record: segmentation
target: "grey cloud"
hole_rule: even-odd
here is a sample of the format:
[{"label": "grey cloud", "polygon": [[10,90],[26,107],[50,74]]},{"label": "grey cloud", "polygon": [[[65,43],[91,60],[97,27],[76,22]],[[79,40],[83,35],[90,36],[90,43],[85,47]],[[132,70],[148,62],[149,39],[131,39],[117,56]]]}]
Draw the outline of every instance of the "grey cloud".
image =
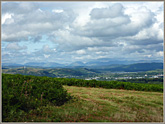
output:
[{"label": "grey cloud", "polygon": [[151,53],[154,51],[157,52],[163,51],[163,44],[161,43],[157,43],[159,44],[155,44],[141,45],[131,45],[131,44],[120,48],[122,52],[122,53],[127,54],[134,53],[138,52],[136,53],[141,53],[145,54],[146,52]]},{"label": "grey cloud", "polygon": [[150,38],[146,39],[142,40],[144,39],[140,40],[138,40],[130,41],[131,44],[136,45],[143,45],[143,46],[151,44],[158,44],[163,42],[163,40],[158,40],[155,38],[151,39],[153,38]]},{"label": "grey cloud", "polygon": [[[125,15],[123,11],[124,11],[124,8],[122,6],[123,9],[119,15],[113,18],[102,18],[99,20],[92,20],[85,25],[84,27],[80,27],[76,28],[75,33],[83,36],[94,37],[108,37],[112,39],[120,37],[132,36],[137,34],[140,31],[145,28],[152,26],[156,20],[155,19],[154,15],[151,11],[146,8],[138,8],[142,10],[131,15]],[[100,16],[104,15],[104,10],[100,9],[99,12],[98,17],[100,14]],[[132,18],[136,18],[136,20],[132,20]],[[110,12],[111,14],[110,10],[106,10]],[[121,6],[123,5],[119,5]],[[144,11],[146,12],[143,12]]]},{"label": "grey cloud", "polygon": [[30,2],[5,2],[7,3],[2,3],[2,12],[5,13],[10,13],[25,14],[31,12],[37,7],[36,5]]},{"label": "grey cloud", "polygon": [[25,52],[19,51],[13,51],[15,52],[11,51],[10,52],[8,51],[2,51],[2,61],[7,63],[11,62],[9,63],[22,63],[26,61],[30,61],[28,60],[34,55],[29,55]]},{"label": "grey cloud", "polygon": [[[146,11],[144,12],[139,12],[135,13],[136,17],[136,19],[140,19],[139,20],[133,21],[131,16],[126,15],[125,16],[123,12],[121,15],[120,13],[118,17],[114,17],[114,18],[106,16],[106,18],[100,17],[102,19],[98,19],[92,20],[85,25],[84,27],[76,28],[75,34],[87,37],[100,39],[98,40],[102,41],[102,45],[96,44],[98,45],[93,45],[93,47],[97,47],[95,46],[102,47],[107,46],[111,47],[109,54],[113,56],[118,54],[119,56],[123,53],[128,54],[129,56],[130,53],[134,54],[138,53],[140,54],[144,53],[145,55],[146,50],[150,51],[150,47],[146,48],[146,45],[151,44],[162,43],[162,41],[157,39],[155,34],[152,38],[150,35],[148,40],[145,36],[145,40],[137,39],[126,38],[131,36],[132,37],[134,36],[144,29],[148,28],[150,33],[152,32],[153,34],[154,30],[151,28],[155,22],[155,16],[151,11],[146,8],[141,8],[142,10],[140,11]],[[126,46],[122,44],[118,44],[118,40],[122,42],[122,40],[125,40],[129,45],[130,43],[130,47],[126,47]],[[152,47],[152,49],[161,49],[161,46],[160,46],[156,48]],[[117,50],[117,48],[121,50],[117,52],[113,52]],[[99,13],[100,12],[105,10],[99,9]],[[101,15],[100,13],[97,17]]]},{"label": "grey cloud", "polygon": [[57,51],[53,50],[53,48],[50,48],[49,45],[44,45],[41,50],[45,53],[53,54]]},{"label": "grey cloud", "polygon": [[[57,13],[46,11],[39,11],[37,7],[34,6],[34,9],[33,9],[27,13],[20,13],[16,11],[18,9],[19,11],[22,10],[22,5],[18,5],[21,3],[15,5],[19,7],[17,8],[13,8],[15,9],[14,14],[11,19],[15,21],[14,22],[10,24],[3,24],[2,27],[2,40],[5,41],[25,41],[30,37],[32,37],[34,40],[35,42],[36,35],[44,35],[48,34],[52,31],[58,30],[61,29],[65,29],[65,27],[71,24],[74,20],[76,16],[72,10],[63,11],[62,13]],[[4,14],[6,13],[4,12],[3,12]],[[10,7],[10,4],[9,5]],[[27,6],[28,8],[28,5]]]},{"label": "grey cloud", "polygon": [[7,32],[4,32],[6,33],[2,32],[2,40],[5,41],[10,41],[8,42],[13,41],[11,42],[15,41],[13,42],[18,41],[28,41],[28,37],[30,36],[30,32],[26,31],[15,32],[13,33],[8,33],[11,31]]},{"label": "grey cloud", "polygon": [[154,44],[148,45],[144,48],[151,51],[154,50],[157,52],[162,51],[163,51],[163,42],[161,43]]},{"label": "grey cloud", "polygon": [[123,11],[122,13],[123,9],[123,6],[120,4],[115,4],[110,7],[108,8],[95,8],[91,11],[90,15],[92,19],[96,19],[109,18],[113,18],[123,15]]},{"label": "grey cloud", "polygon": [[35,42],[40,42],[42,39],[42,35],[37,35],[39,36],[30,37],[29,40],[34,42],[37,43]]},{"label": "grey cloud", "polygon": [[102,41],[97,39],[98,38],[91,38],[77,35],[73,34],[66,30],[67,31],[60,30],[52,33],[52,38],[54,43],[58,44],[58,46],[57,50],[68,51],[76,50],[90,46],[95,46],[99,45],[98,46],[103,44],[103,42]]},{"label": "grey cloud", "polygon": [[[161,32],[163,32],[163,23],[156,28],[153,25],[157,23],[155,19],[155,14],[151,11],[145,7],[141,7],[132,14],[128,15],[125,14],[125,7],[121,4],[115,4],[107,8],[96,8],[92,9],[89,16],[89,20],[84,26],[78,25],[74,25],[74,21],[78,15],[75,14],[76,10],[80,5],[76,1],[76,4],[70,3],[68,8],[68,6],[58,2],[53,3],[38,3],[20,4],[19,2],[14,4],[8,2],[8,4],[2,4],[2,14],[9,13],[13,13],[10,19],[6,20],[6,21],[2,26],[2,40],[10,42],[17,41],[18,43],[8,45],[6,48],[7,52],[2,55],[7,62],[7,57],[11,57],[15,61],[20,58],[22,62],[24,57],[29,61],[56,61],[61,62],[72,61],[77,60],[101,58],[105,57],[110,58],[123,56],[126,58],[131,58],[145,56],[152,54],[156,56],[155,52],[163,51],[163,47],[162,45],[163,41],[162,37]],[[36,52],[28,51],[32,53],[29,54],[25,52],[19,56],[19,51],[27,48],[19,45],[19,41],[25,41],[41,42],[45,37],[43,36],[48,36],[47,40],[51,41],[55,44],[54,48],[45,43],[45,45],[40,49],[34,50]],[[55,9],[60,9],[64,11],[60,13],[51,12],[53,10],[57,10]],[[11,53],[7,53],[11,48],[17,52]],[[86,3],[82,4],[86,6]],[[51,6],[48,8],[49,4]],[[11,56],[16,56],[15,58]],[[48,5],[47,7],[44,5]]]},{"label": "grey cloud", "polygon": [[160,29],[164,30],[164,23],[161,23],[159,26]]},{"label": "grey cloud", "polygon": [[16,51],[21,50],[26,50],[28,48],[25,46],[21,46],[17,43],[9,43],[6,47],[7,50],[12,50]]}]

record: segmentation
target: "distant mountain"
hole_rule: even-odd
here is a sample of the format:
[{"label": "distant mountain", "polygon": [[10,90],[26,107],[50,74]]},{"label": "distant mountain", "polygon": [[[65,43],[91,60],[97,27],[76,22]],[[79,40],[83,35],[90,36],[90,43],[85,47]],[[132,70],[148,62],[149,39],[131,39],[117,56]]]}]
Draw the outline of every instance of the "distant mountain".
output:
[{"label": "distant mountain", "polygon": [[[8,63],[2,63],[2,67],[11,67],[9,68],[21,67],[25,66],[29,67],[33,67],[54,68],[81,68],[98,69],[106,70],[119,71],[136,71],[145,70],[145,67],[147,71],[150,68],[159,66],[158,70],[159,69],[163,67],[163,64],[160,65],[161,62],[156,60],[155,63],[152,62],[154,61],[146,60],[148,61],[144,60],[133,61],[125,60],[115,60],[104,58],[101,59],[93,60],[89,62],[84,63],[80,61],[77,61],[67,65],[65,64],[61,64],[54,62],[29,62],[24,64]],[[146,63],[150,63],[151,64],[148,64]],[[158,63],[160,64],[155,64]],[[137,63],[139,64],[136,64]]]},{"label": "distant mountain", "polygon": [[75,67],[76,66],[86,66],[86,64],[84,64],[84,63],[80,61],[75,61],[77,62],[74,62],[68,65],[69,66]]},{"label": "distant mountain", "polygon": [[26,66],[41,66],[41,67],[47,63],[41,62],[29,62],[24,64]]},{"label": "distant mountain", "polygon": [[117,65],[111,66],[113,65],[109,66],[104,66],[101,68],[96,70],[100,71],[104,71],[117,72],[135,72],[144,71],[148,71],[158,69],[163,69],[163,63],[135,63],[137,64],[123,65]]},{"label": "distant mountain", "polygon": [[89,66],[103,66],[108,65],[121,64],[131,64],[125,61],[89,61],[91,62],[87,62],[86,65]]},{"label": "distant mountain", "polygon": [[57,63],[53,62],[46,62],[48,63],[42,62],[31,62],[24,64],[26,66],[30,66],[37,67],[35,66],[40,67],[64,67],[64,65],[62,64]]},{"label": "distant mountain", "polygon": [[22,64],[10,63],[2,63],[2,67],[4,67],[8,66],[9,67],[10,66],[17,67],[24,66]]},{"label": "distant mountain", "polygon": [[86,63],[86,66],[99,66],[114,65],[126,65],[138,63],[152,63],[154,62],[159,63],[163,63],[161,61],[157,60],[151,60],[153,61],[149,60],[133,60],[135,61],[131,60],[118,60],[106,58],[102,58],[100,59],[94,60]]}]

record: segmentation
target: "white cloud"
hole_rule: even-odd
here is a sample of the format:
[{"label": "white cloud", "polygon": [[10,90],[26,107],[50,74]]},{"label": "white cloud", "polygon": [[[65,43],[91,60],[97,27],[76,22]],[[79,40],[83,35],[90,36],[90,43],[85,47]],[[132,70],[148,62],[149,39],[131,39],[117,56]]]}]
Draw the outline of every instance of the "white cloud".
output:
[{"label": "white cloud", "polygon": [[76,56],[72,56],[73,59],[80,60],[90,59],[94,58],[90,55],[86,55],[84,56],[80,56],[80,57],[78,56],[74,57]]},{"label": "white cloud", "polygon": [[61,13],[65,11],[61,9],[55,9],[53,10],[52,11],[52,12],[59,13]]},{"label": "white cloud", "polygon": [[51,56],[49,55],[44,54],[45,59],[46,58],[49,58]]},{"label": "white cloud", "polygon": [[50,45],[43,45],[42,49],[44,53],[51,53],[56,51],[56,49],[53,49],[48,46]]},{"label": "white cloud", "polygon": [[9,24],[10,24],[14,22],[14,19],[13,21],[12,16],[14,16],[14,14],[12,13],[5,13],[7,14],[3,14],[1,20],[1,24],[6,24],[4,23]]},{"label": "white cloud", "polygon": [[[60,31],[52,32],[52,34],[54,37],[54,43],[58,43],[59,45],[58,49],[60,49],[66,51],[70,51],[79,49],[90,46],[93,46],[97,45],[102,44],[102,41],[97,39],[98,38],[88,38],[90,37],[81,36],[73,34],[67,30],[63,31],[65,30],[58,30]],[[56,38],[57,37],[59,38]]]},{"label": "white cloud", "polygon": [[13,42],[15,43],[9,43],[6,47],[7,50],[24,50],[28,48],[25,46],[21,46],[17,43]]},{"label": "white cloud", "polygon": [[86,51],[84,50],[77,50],[76,53],[80,55],[82,54],[86,54]]},{"label": "white cloud", "polygon": [[[10,7],[9,10],[12,8],[14,17],[12,14],[4,14],[6,13],[2,14],[5,15],[3,19],[2,18],[2,23],[8,23],[7,25],[3,25],[2,28],[2,40],[5,41],[22,41],[28,39],[28,37],[36,37],[36,35],[44,35],[49,34],[53,31],[61,29],[65,29],[67,27],[73,22],[75,18],[75,14],[70,10],[64,11],[61,13],[54,13],[47,11],[42,10],[38,7],[37,6],[33,6],[31,12],[30,9],[29,4],[20,4],[22,5],[17,4],[18,7],[14,9],[15,8]],[[25,12],[27,13],[21,13],[18,11],[16,10],[24,11],[23,6],[25,6],[29,10]],[[11,23],[11,19],[15,20]],[[9,20],[10,18],[10,23],[6,20]],[[14,3],[13,6],[15,6]],[[5,9],[4,6],[3,9]],[[26,35],[25,33],[26,31]]]},{"label": "white cloud", "polygon": [[163,56],[162,57],[164,56],[164,52],[162,51],[161,51],[157,52],[158,57],[159,56]]},{"label": "white cloud", "polygon": [[19,32],[15,32],[9,35],[3,32],[2,33],[2,40],[5,41],[15,41],[28,40],[28,36],[30,35],[30,32],[26,31],[21,31]]},{"label": "white cloud", "polygon": [[[55,60],[68,62],[76,60],[81,60],[86,59],[87,62],[91,58],[95,59],[107,57],[107,58],[120,57],[141,59],[145,57],[149,59],[159,57],[160,60],[163,55],[162,53],[163,49],[163,39],[164,31],[163,27],[164,22],[163,11],[163,2],[100,2],[70,2],[66,4],[66,2],[48,2],[44,3],[40,2],[7,2],[2,5],[2,42],[10,42],[11,44],[7,46],[2,46],[3,50],[7,50],[11,49],[17,51],[26,49],[22,43],[35,43],[40,44],[32,49],[27,49],[27,52],[21,55],[25,57],[29,56],[29,61],[31,61],[35,58],[36,60],[46,60],[48,57],[51,62]],[[52,42],[54,45],[49,44],[48,42]],[[28,53],[34,54],[31,57]],[[18,45],[20,41],[22,46]],[[14,51],[12,55],[16,54]]]},{"label": "white cloud", "polygon": [[153,56],[151,55],[144,55],[144,57],[148,57],[149,58]]}]

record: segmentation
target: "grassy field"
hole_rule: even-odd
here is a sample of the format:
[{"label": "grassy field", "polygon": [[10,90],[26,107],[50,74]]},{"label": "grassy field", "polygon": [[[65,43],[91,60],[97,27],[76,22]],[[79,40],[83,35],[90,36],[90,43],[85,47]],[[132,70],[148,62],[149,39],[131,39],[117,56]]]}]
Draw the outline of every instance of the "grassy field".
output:
[{"label": "grassy field", "polygon": [[74,99],[67,103],[61,106],[51,106],[49,105],[36,110],[31,111],[28,115],[23,117],[21,120],[24,121],[31,121],[38,122],[42,121],[47,122],[163,122],[163,93],[155,92],[149,92],[135,91],[127,90],[111,89],[95,88],[91,88],[71,86],[64,86],[65,89],[73,96],[74,96]]}]

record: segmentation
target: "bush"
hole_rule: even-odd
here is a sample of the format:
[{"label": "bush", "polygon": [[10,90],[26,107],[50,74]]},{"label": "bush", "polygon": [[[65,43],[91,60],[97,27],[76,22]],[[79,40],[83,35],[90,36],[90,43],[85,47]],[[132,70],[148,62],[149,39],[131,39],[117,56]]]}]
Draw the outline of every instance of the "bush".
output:
[{"label": "bush", "polygon": [[59,78],[54,78],[54,80],[56,80],[58,82],[62,83],[64,85],[72,86],[93,87],[100,87],[110,89],[122,89],[129,90],[146,91],[159,92],[163,92],[163,85],[161,84],[150,84],[134,83],[129,82],[115,81],[105,81],[89,80],[75,79],[71,78],[73,79]]},{"label": "bush", "polygon": [[70,96],[68,95],[66,90],[63,87],[61,83],[54,80],[53,79],[53,78],[46,77],[26,76],[20,75],[2,74],[2,103],[3,107],[2,111],[3,115],[3,121],[4,121],[11,116],[15,117],[17,113],[24,112],[28,112],[33,109],[36,109],[37,107],[44,106],[47,104],[51,104],[59,106],[62,105],[69,100]]}]

